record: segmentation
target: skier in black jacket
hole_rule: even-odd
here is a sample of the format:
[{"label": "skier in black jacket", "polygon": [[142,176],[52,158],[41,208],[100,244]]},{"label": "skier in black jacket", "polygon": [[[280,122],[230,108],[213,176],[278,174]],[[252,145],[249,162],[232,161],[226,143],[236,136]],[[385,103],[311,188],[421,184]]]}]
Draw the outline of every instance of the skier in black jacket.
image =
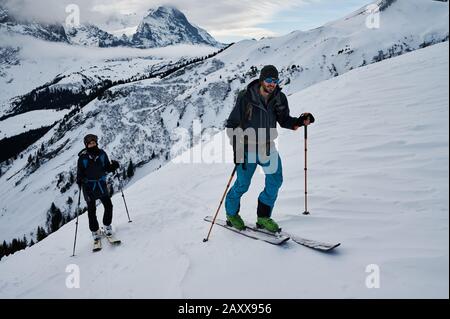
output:
[{"label": "skier in black jacket", "polygon": [[247,88],[239,93],[236,103],[226,123],[227,132],[233,146],[234,156],[234,161],[237,166],[237,179],[227,195],[225,203],[226,216],[229,223],[234,227],[241,230],[245,228],[245,224],[239,214],[240,208],[240,199],[248,190],[257,165],[261,166],[265,174],[265,187],[258,197],[257,218],[257,225],[270,231],[275,232],[279,230],[278,224],[271,218],[272,212],[278,193],[283,181],[281,159],[275,147],[274,141],[277,136],[277,123],[283,128],[296,130],[300,127],[314,122],[314,118],[311,113],[304,113],[298,118],[290,116],[288,101],[279,86],[279,73],[275,66],[267,65],[261,71],[260,78],[250,83]]},{"label": "skier in black jacket", "polygon": [[89,227],[95,240],[99,240],[101,236],[99,225],[96,214],[96,200],[100,199],[104,207],[103,223],[106,235],[112,235],[112,219],[113,207],[108,190],[106,182],[106,177],[107,173],[116,171],[119,167],[119,163],[114,160],[110,162],[108,157],[105,151],[98,148],[98,137],[92,134],[87,134],[84,139],[85,148],[78,154],[77,175],[77,183],[82,189],[85,200],[88,206]]}]

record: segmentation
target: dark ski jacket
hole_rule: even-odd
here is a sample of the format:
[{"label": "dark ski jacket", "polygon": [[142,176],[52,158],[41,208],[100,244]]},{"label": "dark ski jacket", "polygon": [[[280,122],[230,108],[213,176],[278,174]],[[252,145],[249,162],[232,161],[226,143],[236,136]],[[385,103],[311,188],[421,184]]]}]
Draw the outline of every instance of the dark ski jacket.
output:
[{"label": "dark ski jacket", "polygon": [[[277,87],[268,100],[267,104],[259,92],[260,84],[259,80],[255,80],[248,85],[246,89],[241,91],[238,95],[236,103],[226,123],[226,128],[230,128],[234,129],[239,127],[243,129],[252,128],[256,130],[256,141],[246,141],[246,144],[258,144],[258,129],[264,128],[266,133],[266,137],[260,139],[265,141],[268,146],[278,135],[276,128],[278,122],[282,128],[293,129],[297,124],[297,118],[291,117],[287,98],[281,91],[281,87]],[[270,129],[274,129],[274,134],[270,135]]]},{"label": "dark ski jacket", "polygon": [[98,199],[102,197],[109,196],[106,180],[106,176],[108,172],[113,172],[109,159],[105,151],[99,149],[98,155],[92,155],[85,149],[84,149],[78,153],[77,176],[77,182],[83,186],[84,193],[92,199]]}]

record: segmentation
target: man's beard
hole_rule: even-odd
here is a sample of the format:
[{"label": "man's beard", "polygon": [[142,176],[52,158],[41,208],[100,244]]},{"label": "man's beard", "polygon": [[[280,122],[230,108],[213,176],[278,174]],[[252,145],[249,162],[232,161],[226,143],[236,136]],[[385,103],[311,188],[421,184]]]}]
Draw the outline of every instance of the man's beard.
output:
[{"label": "man's beard", "polygon": [[263,85],[262,87],[263,87],[264,92],[270,94],[274,92],[275,88],[273,88],[267,87]]}]

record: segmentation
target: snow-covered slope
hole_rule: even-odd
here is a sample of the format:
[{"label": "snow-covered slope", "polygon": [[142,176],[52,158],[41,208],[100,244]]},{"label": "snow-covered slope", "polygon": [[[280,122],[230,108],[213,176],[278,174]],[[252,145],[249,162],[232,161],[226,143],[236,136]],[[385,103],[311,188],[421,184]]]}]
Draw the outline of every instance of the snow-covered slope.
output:
[{"label": "snow-covered slope", "polygon": [[41,110],[37,111],[33,111],[13,117],[7,119],[2,121],[0,129],[0,140],[9,137],[17,135],[27,131],[39,128],[43,126],[49,126],[64,117],[68,112],[67,110],[60,111],[48,110]]},{"label": "snow-covered slope", "polygon": [[[175,81],[168,79],[161,81],[154,79],[120,85],[109,90],[101,100],[95,99],[79,113],[73,108],[68,120],[62,118],[64,113],[58,113],[62,121],[36,143],[23,152],[23,156],[6,168],[2,165],[2,171],[0,187],[2,194],[0,214],[0,235],[3,240],[11,238],[17,234],[34,232],[37,225],[45,223],[45,216],[49,206],[53,201],[60,207],[65,205],[66,200],[74,194],[61,188],[69,181],[60,184],[61,176],[66,178],[75,170],[74,161],[83,145],[81,138],[89,131],[95,131],[102,137],[101,143],[111,151],[117,147],[112,156],[118,158],[125,167],[131,158],[136,165],[142,165],[142,161],[154,160],[149,167],[158,168],[166,159],[171,136],[166,132],[176,126],[183,116],[188,124],[198,111],[182,110],[183,103],[196,103],[197,108],[205,108],[212,98],[202,95],[203,101],[187,99],[177,102],[173,100],[186,89],[183,80]],[[196,47],[184,45],[143,51],[153,55],[148,57],[132,57],[137,49],[128,50],[129,59],[118,56],[109,60],[99,60],[97,64],[80,70],[64,72],[55,82],[50,82],[45,89],[52,91],[64,88],[76,92],[87,92],[87,88],[93,89],[97,84],[105,80],[114,81],[131,78],[166,68],[172,64],[176,65],[195,55],[201,56],[211,53],[212,47]],[[47,154],[53,154],[37,169],[30,167],[27,159],[37,151],[42,144],[47,144]],[[9,118],[1,122],[1,130],[4,135],[11,136],[12,130],[16,133],[22,133],[17,125],[9,125],[18,122],[13,118]],[[213,99],[221,99],[227,91],[218,85],[217,89],[212,88],[210,94],[217,94]],[[15,196],[19,193],[35,203],[32,208],[24,201]],[[173,108],[180,112],[177,119],[170,119]],[[67,214],[74,208],[69,206],[62,210]],[[23,116],[27,119],[33,113],[27,112]],[[124,53],[123,48],[117,53]],[[218,121],[225,116],[218,116]],[[23,132],[29,129],[24,127]],[[53,185],[48,187],[44,184]]]},{"label": "snow-covered slope", "polygon": [[186,45],[180,45],[163,48],[146,49],[124,48],[109,48],[81,47],[58,43],[53,43],[36,39],[26,36],[8,36],[0,34],[0,116],[10,112],[16,97],[28,94],[34,89],[43,85],[57,81],[63,77],[66,83],[71,85],[75,88],[81,89],[80,77],[86,77],[92,83],[107,79],[114,81],[133,77],[145,73],[153,64],[167,64],[173,61],[207,55],[215,51],[213,47]]},{"label": "snow-covered slope", "polygon": [[[237,92],[258,75],[254,66],[259,68],[265,64],[275,64],[281,71],[281,76],[284,80],[284,91],[291,94],[319,82],[345,73],[353,69],[448,39],[448,3],[424,0],[398,0],[394,1],[384,1],[380,18],[380,29],[368,29],[366,25],[367,13],[362,10],[317,29],[306,32],[295,32],[279,38],[239,42],[215,57],[189,65],[168,76],[114,86],[99,98],[92,101],[80,112],[72,114],[69,119],[59,124],[23,153],[23,158],[1,167],[3,175],[0,179],[0,241],[25,236],[32,238],[38,225],[44,225],[47,211],[53,201],[65,214],[74,213],[74,207],[66,204],[68,197],[75,198],[76,186],[68,182],[75,169],[76,155],[82,145],[81,137],[89,131],[99,133],[101,145],[125,167],[131,159],[140,165],[135,180],[147,173],[158,168],[171,158],[170,147],[177,142],[172,135],[178,127],[192,130],[192,120],[199,119],[204,129],[213,131],[220,130],[234,103]],[[51,82],[51,88],[70,87],[82,92],[83,79],[89,79],[90,89],[106,79],[118,80],[127,77],[140,75],[156,68],[183,63],[187,60],[183,51],[178,57],[153,60],[137,55],[136,51],[128,51],[132,59],[127,59],[124,49],[120,49],[122,56],[107,60],[97,60],[93,58],[115,49],[82,51],[66,51],[67,58],[51,60],[56,49],[29,45],[28,50],[30,57],[40,49],[50,56],[43,61],[33,57],[27,65],[19,57],[17,66],[13,62],[5,72],[13,82],[5,81],[5,95],[23,86],[30,87],[28,78],[36,79],[48,74],[49,70],[64,69],[36,86]],[[38,169],[30,168],[26,159],[35,154],[43,144],[50,155]],[[72,56],[85,56],[83,63],[72,63]],[[23,51],[16,52],[10,44],[11,61]],[[6,103],[4,110],[11,110],[11,104]],[[24,198],[34,203],[32,208]],[[161,56],[153,52],[152,56]]]},{"label": "snow-covered slope", "polygon": [[[310,216],[303,216],[303,131],[280,130],[279,149],[283,162],[285,180],[273,215],[285,230],[314,239],[343,242],[333,254],[322,254],[289,242],[284,248],[245,238],[216,226],[209,243],[202,243],[209,226],[201,218],[214,212],[232,168],[230,148],[226,149],[228,164],[181,164],[178,160],[139,180],[124,190],[133,222],[128,224],[121,196],[113,196],[116,231],[123,241],[122,247],[109,247],[106,242],[102,252],[92,254],[86,214],[81,217],[76,258],[70,258],[75,224],[71,222],[43,241],[0,261],[0,297],[7,298],[112,298],[445,298],[449,297],[449,183],[448,89],[449,45],[443,43],[352,71],[289,96],[293,115],[308,110],[316,115],[317,121],[309,129],[309,166]],[[250,222],[255,219],[256,198],[263,185],[263,175],[257,173],[249,192],[243,199],[241,215]],[[66,289],[66,266],[76,264],[80,271],[80,289]],[[376,264],[380,270],[380,289],[366,288],[366,266]],[[214,147],[211,143],[195,146],[206,154]],[[218,143],[217,155],[222,153],[222,143]],[[214,137],[220,141],[224,134]]]},{"label": "snow-covered slope", "polygon": [[356,68],[409,52],[425,46],[447,40],[449,35],[449,2],[443,2],[423,0],[390,0],[388,1],[374,1],[381,5],[382,10],[379,17],[379,28],[369,29],[366,23],[371,14],[363,8],[347,16],[310,31],[295,31],[285,36],[274,38],[268,38],[257,41],[242,41],[237,43],[221,55],[221,60],[238,72],[244,72],[252,66],[260,67],[270,61],[282,70],[282,77],[285,81],[292,84],[286,88],[291,93],[318,82],[344,73]]},{"label": "snow-covered slope", "polygon": [[174,8],[161,6],[156,9],[150,9],[137,29],[136,33],[133,35],[132,42],[135,46],[147,48],[171,45],[179,43],[198,44],[217,46],[222,46],[217,41],[204,30],[192,25],[181,11]]}]

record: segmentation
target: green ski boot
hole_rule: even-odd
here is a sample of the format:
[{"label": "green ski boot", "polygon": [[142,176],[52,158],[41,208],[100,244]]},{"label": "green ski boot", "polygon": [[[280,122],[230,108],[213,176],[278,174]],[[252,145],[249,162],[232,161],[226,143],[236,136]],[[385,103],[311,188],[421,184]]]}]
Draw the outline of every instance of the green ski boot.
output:
[{"label": "green ski boot", "polygon": [[256,224],[258,228],[262,228],[274,233],[277,232],[279,232],[281,230],[278,224],[272,219],[268,217],[259,217],[257,218],[257,222]]},{"label": "green ski boot", "polygon": [[239,230],[244,230],[246,227],[244,222],[240,216],[239,214],[233,215],[229,215],[227,214],[226,216],[228,225],[233,227]]}]

